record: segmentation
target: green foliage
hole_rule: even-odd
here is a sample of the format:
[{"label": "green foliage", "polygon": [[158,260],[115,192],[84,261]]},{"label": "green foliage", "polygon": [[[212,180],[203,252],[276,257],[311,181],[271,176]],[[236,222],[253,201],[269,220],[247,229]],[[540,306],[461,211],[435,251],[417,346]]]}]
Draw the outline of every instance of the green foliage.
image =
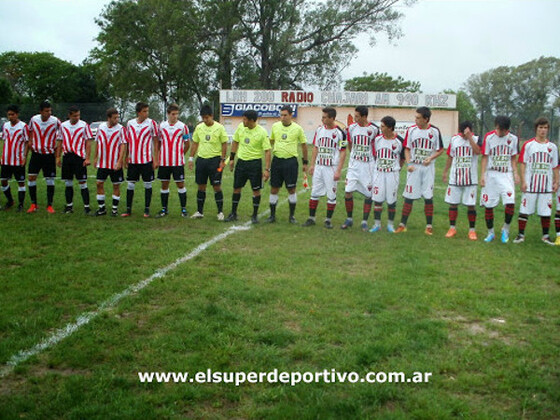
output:
[{"label": "green foliage", "polygon": [[400,76],[394,78],[387,73],[378,73],[368,74],[364,72],[362,76],[355,77],[345,81],[344,89],[350,91],[362,91],[385,92],[420,92],[421,86],[420,82],[416,81],[408,81]]},{"label": "green foliage", "polygon": [[12,102],[12,99],[14,95],[13,92],[12,88],[8,80],[4,78],[0,78],[0,103],[8,103]]},{"label": "green foliage", "polygon": [[465,91],[461,90],[457,92],[449,89],[444,91],[444,93],[449,94],[456,94],[456,107],[459,114],[459,122],[466,121],[470,121],[474,123],[478,121],[477,116],[476,110],[470,99],[468,95]]}]

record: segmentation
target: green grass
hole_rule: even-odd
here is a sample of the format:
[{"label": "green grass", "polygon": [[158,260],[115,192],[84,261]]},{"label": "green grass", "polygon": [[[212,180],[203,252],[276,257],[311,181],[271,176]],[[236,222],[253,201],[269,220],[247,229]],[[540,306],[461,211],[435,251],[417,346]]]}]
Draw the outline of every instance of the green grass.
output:
[{"label": "green grass", "polygon": [[[355,227],[351,231],[327,230],[320,225],[307,229],[287,224],[287,204],[279,206],[277,225],[261,225],[230,236],[106,312],[57,345],[17,366],[14,372],[0,380],[0,418],[396,418],[560,418],[560,365],[558,249],[540,244],[540,226],[535,216],[529,221],[526,243],[519,245],[468,241],[466,211],[460,207],[457,238],[446,239],[447,207],[443,202],[444,187],[437,176],[433,238],[424,236],[422,203],[416,202],[406,235],[365,234]],[[130,219],[88,218],[80,214],[61,215],[1,213],[0,363],[5,364],[12,355],[39,342],[42,338],[125,288],[144,279],[228,228],[215,220],[213,194],[208,194],[205,220],[181,220],[175,188],[170,193],[171,217],[161,220],[141,218],[143,191],[137,188],[134,216]],[[276,369],[283,371],[374,371],[433,372],[428,384],[300,384],[294,387],[280,384],[141,384],[137,371],[268,371]],[[250,190],[244,189],[240,211],[242,223],[250,216]],[[341,183],[334,221],[337,228],[345,218]],[[301,223],[306,219],[308,194],[301,194],[296,216]],[[232,176],[228,171],[224,183],[226,214],[230,209]],[[188,210],[195,211],[194,181],[188,178]],[[63,184],[57,183],[57,210],[63,208]],[[483,214],[479,209],[478,226],[479,238],[485,233]],[[152,212],[159,207],[159,187],[156,183]],[[362,198],[355,197],[355,215],[361,214]],[[503,219],[503,211],[495,212],[498,231]],[[324,198],[317,213],[319,222],[325,212]],[[268,186],[260,210],[267,209]],[[39,201],[44,202],[44,188],[40,182]],[[75,208],[79,210],[80,196],[76,190]],[[403,203],[399,198],[397,220]]]}]

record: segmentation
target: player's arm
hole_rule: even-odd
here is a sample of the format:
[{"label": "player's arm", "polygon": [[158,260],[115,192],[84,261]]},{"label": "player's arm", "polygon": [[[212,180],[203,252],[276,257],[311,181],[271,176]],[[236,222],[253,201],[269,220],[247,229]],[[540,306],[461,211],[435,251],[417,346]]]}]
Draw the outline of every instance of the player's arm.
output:
[{"label": "player's arm", "polygon": [[407,146],[404,150],[405,160],[405,162],[407,166],[407,170],[408,172],[412,172],[416,170],[416,168],[415,166],[411,164],[411,153],[409,148]]},{"label": "player's arm", "polygon": [[188,161],[188,166],[189,170],[192,170],[194,165],[194,157],[196,154],[198,149],[199,143],[193,141],[193,143],[191,148],[190,149],[190,155]]},{"label": "player's arm", "polygon": [[[226,160],[228,143],[227,142],[223,142],[225,143],[222,143],[221,156],[220,166],[219,167],[221,172],[223,169],[226,165]],[[232,151],[233,149],[233,144],[232,146]]]},{"label": "player's arm", "polygon": [[486,171],[488,160],[488,156],[483,154],[481,160],[481,168],[480,183],[481,187],[485,187],[485,179]]},{"label": "player's arm", "polygon": [[266,182],[270,177],[271,157],[271,149],[267,149],[266,151],[265,149],[265,170],[263,174],[263,177]]},{"label": "player's arm", "polygon": [[553,169],[553,192],[557,192],[560,185],[560,167],[558,166],[554,168]]},{"label": "player's arm", "polygon": [[59,167],[63,166],[62,165],[61,161],[62,149],[62,139],[57,139],[56,144],[55,154],[56,160],[56,165]]},{"label": "player's arm", "polygon": [[449,156],[448,156],[445,167],[443,171],[442,181],[445,183],[447,183],[448,179],[448,173],[451,166],[452,165],[453,157]]},{"label": "player's arm", "polygon": [[[467,138],[472,148],[474,156],[475,155],[480,155],[481,153],[481,144],[477,143],[475,140],[474,135],[470,131],[469,129],[469,134],[471,135],[467,135]],[[465,129],[468,130],[468,129],[469,128]]]},{"label": "player's arm", "polygon": [[313,175],[316,161],[318,153],[318,148],[317,146],[313,146],[312,157],[310,163],[309,170],[309,174],[312,175]]},{"label": "player's arm", "polygon": [[[519,175],[517,175],[520,180],[521,184],[521,190],[522,192],[526,192],[527,188],[526,179],[525,180],[526,167],[526,163],[524,162],[523,161],[520,165],[521,169],[520,167]],[[519,182],[520,181],[516,182],[519,183]]]},{"label": "player's arm", "polygon": [[234,167],[235,155],[237,152],[239,144],[237,141],[233,141],[232,144],[230,155],[230,160],[229,164],[230,168],[230,171],[233,171]]},{"label": "player's arm", "polygon": [[122,143],[119,147],[119,156],[116,167],[116,170],[120,170],[123,166],[123,162],[125,154],[126,147],[126,143]]},{"label": "player's arm", "polygon": [[159,137],[156,135],[152,136],[152,137],[154,152],[153,161],[152,165],[154,170],[158,168],[159,166],[159,150],[160,146],[159,141]]},{"label": "player's arm", "polygon": [[99,142],[96,137],[96,141],[94,157],[93,165],[94,167],[97,166],[98,159],[99,155]]},{"label": "player's arm", "polygon": [[91,155],[91,149],[93,140],[92,138],[88,138],[87,140],[86,138],[86,146],[85,157],[84,161],[83,166],[89,166],[91,163],[90,157]]},{"label": "player's arm", "polygon": [[305,174],[307,172],[309,160],[308,159],[308,149],[307,142],[303,143],[301,143],[302,155],[302,169]]},{"label": "player's arm", "polygon": [[29,149],[32,149],[34,140],[34,131],[32,128],[31,122],[30,124],[29,134],[28,143],[27,141]]},{"label": "player's arm", "polygon": [[342,169],[344,165],[346,159],[347,149],[343,148],[344,149],[340,150],[339,161],[338,166],[335,172],[334,176],[334,180],[337,181],[340,179],[342,173]]},{"label": "player's arm", "polygon": [[518,155],[516,154],[511,157],[511,163],[513,171],[514,176],[514,180],[515,184],[519,184],[521,180],[520,175],[518,169]]}]

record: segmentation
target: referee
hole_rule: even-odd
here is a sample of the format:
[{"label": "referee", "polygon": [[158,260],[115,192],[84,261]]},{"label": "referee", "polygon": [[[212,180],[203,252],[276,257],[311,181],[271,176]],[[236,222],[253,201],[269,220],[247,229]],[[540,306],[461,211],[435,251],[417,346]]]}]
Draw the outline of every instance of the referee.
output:
[{"label": "referee", "polygon": [[297,223],[294,215],[297,201],[296,191],[298,176],[298,144],[301,144],[302,152],[303,156],[302,161],[304,174],[307,170],[308,156],[307,141],[302,127],[292,120],[292,108],[288,105],[284,105],[280,111],[280,120],[272,125],[270,142],[273,147],[273,156],[271,168],[271,190],[269,199],[271,215],[266,221],[272,223],[276,221],[276,208],[278,201],[278,192],[284,183],[289,194],[288,198],[290,211],[289,222],[293,224]]}]

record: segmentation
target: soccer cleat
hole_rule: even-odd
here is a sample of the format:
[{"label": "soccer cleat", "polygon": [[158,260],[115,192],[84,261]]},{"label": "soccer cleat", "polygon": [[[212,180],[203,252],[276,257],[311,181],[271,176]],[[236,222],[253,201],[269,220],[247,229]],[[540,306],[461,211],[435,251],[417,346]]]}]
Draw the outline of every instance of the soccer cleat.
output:
[{"label": "soccer cleat", "polygon": [[544,236],[541,238],[542,242],[546,244],[551,246],[555,246],[555,242],[554,242],[550,239],[548,235],[546,236]]},{"label": "soccer cleat", "polygon": [[267,223],[275,223],[276,221],[276,220],[275,216],[270,216],[264,221]]},{"label": "soccer cleat", "polygon": [[516,238],[513,241],[514,244],[524,243],[525,239],[524,235],[518,234]]},{"label": "soccer cleat", "polygon": [[292,224],[297,224],[297,221],[294,216],[290,216],[289,219],[289,223]]},{"label": "soccer cleat", "polygon": [[454,237],[457,233],[456,228],[454,227],[450,227],[448,231],[445,236],[446,238],[450,238]]},{"label": "soccer cleat", "polygon": [[166,209],[162,209],[156,216],[156,218],[162,218],[168,216],[168,211]]},{"label": "soccer cleat", "polygon": [[71,206],[65,206],[65,208],[63,212],[63,214],[69,214],[73,213],[73,207]]},{"label": "soccer cleat", "polygon": [[24,211],[24,209],[23,204],[18,204],[18,206],[16,212],[20,213]]},{"label": "soccer cleat", "polygon": [[107,212],[105,207],[98,209],[94,214],[94,216],[98,217],[99,216],[103,216],[107,215]]},{"label": "soccer cleat", "polygon": [[395,233],[395,230],[393,225],[388,225],[387,227],[387,231],[390,233]]},{"label": "soccer cleat", "polygon": [[186,209],[183,208],[181,211],[181,217],[186,218],[189,216],[189,215]]},{"label": "soccer cleat", "polygon": [[509,239],[509,232],[507,230],[503,229],[502,228],[501,235],[501,242],[505,244],[508,243]]},{"label": "soccer cleat", "polygon": [[53,205],[48,205],[46,209],[49,214],[54,214],[56,213],[53,207],[51,206]]},{"label": "soccer cleat", "polygon": [[468,236],[469,239],[473,241],[476,241],[478,239],[477,236],[476,232],[473,230],[474,231],[469,231]]},{"label": "soccer cleat", "polygon": [[10,201],[12,202],[9,202],[4,206],[3,210],[7,210],[11,209],[14,205],[14,201]]},{"label": "soccer cleat", "polygon": [[402,225],[399,225],[395,231],[394,233],[398,234],[401,233],[407,232],[407,230],[406,226]]},{"label": "soccer cleat", "polygon": [[331,220],[325,220],[324,225],[324,227],[328,229],[332,229],[333,228],[333,224],[332,224]]},{"label": "soccer cleat", "polygon": [[[219,212],[217,215],[217,220],[220,221],[224,221],[225,219],[224,213],[223,212]],[[198,212],[196,213],[200,214],[200,217],[196,217],[197,218],[201,218],[204,216]],[[193,214],[193,217],[191,218],[195,218]]]},{"label": "soccer cleat", "polygon": [[375,233],[380,231],[381,229],[381,225],[375,225],[368,231],[371,233]]},{"label": "soccer cleat", "polygon": [[302,224],[303,227],[307,227],[311,226],[316,225],[315,219],[309,218]]},{"label": "soccer cleat", "polygon": [[112,210],[111,212],[111,216],[113,217],[117,217],[118,215],[118,211],[116,210]]},{"label": "soccer cleat", "polygon": [[495,234],[493,233],[488,233],[487,237],[484,240],[484,242],[488,242],[486,243],[492,242],[495,238]]},{"label": "soccer cleat", "polygon": [[32,213],[37,212],[38,208],[37,204],[32,203],[28,210],[27,211],[28,214]]},{"label": "soccer cleat", "polygon": [[558,235],[556,236],[555,245],[560,246],[560,235]]},{"label": "soccer cleat", "polygon": [[148,210],[148,212],[145,211],[143,215],[144,218],[150,218],[150,214]]},{"label": "soccer cleat", "polygon": [[367,232],[369,228],[367,223],[366,221],[362,221],[361,225],[361,229],[363,232]]},{"label": "soccer cleat", "polygon": [[259,222],[258,217],[256,216],[252,216],[251,219],[251,223],[254,224],[258,224]]},{"label": "soccer cleat", "polygon": [[121,217],[125,218],[128,217],[129,217],[133,214],[129,211],[126,212],[121,214]]},{"label": "soccer cleat", "polygon": [[197,212],[194,213],[191,217],[191,219],[201,219],[205,216],[203,214],[197,211]]},{"label": "soccer cleat", "polygon": [[433,234],[433,228],[431,226],[427,226],[424,233],[429,236],[432,236]]},{"label": "soccer cleat", "polygon": [[233,213],[230,213],[226,219],[225,217],[225,222],[230,222],[237,221],[238,219],[237,214]]},{"label": "soccer cleat", "polygon": [[88,207],[84,207],[84,213],[85,215],[89,215],[91,213],[91,209],[88,205]]},{"label": "soccer cleat", "polygon": [[342,223],[341,229],[348,229],[348,228],[353,226],[353,221],[351,219],[347,218],[343,224]]}]

